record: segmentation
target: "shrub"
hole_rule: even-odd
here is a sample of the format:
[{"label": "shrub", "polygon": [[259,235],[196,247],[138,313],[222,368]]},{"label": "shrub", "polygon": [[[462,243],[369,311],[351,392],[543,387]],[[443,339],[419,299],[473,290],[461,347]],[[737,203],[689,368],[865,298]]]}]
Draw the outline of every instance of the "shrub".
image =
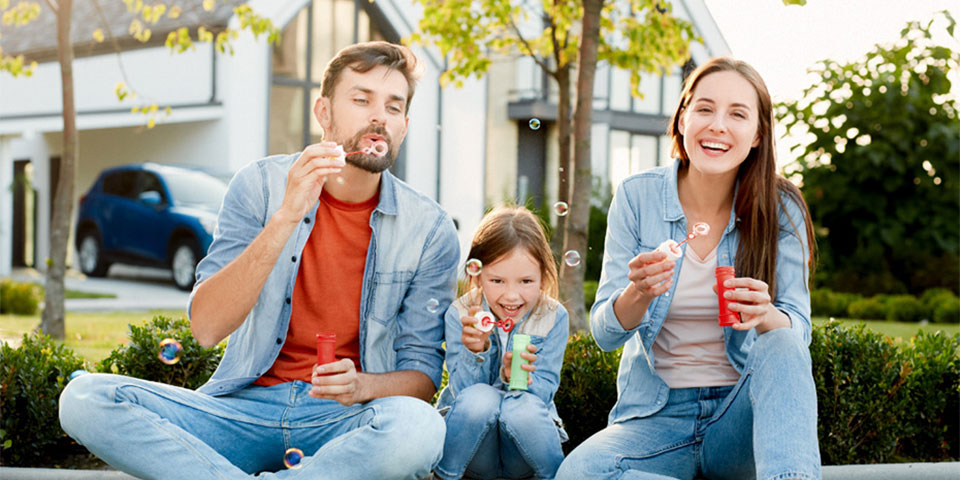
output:
[{"label": "shrub", "polygon": [[873,297],[860,299],[853,302],[849,305],[848,314],[850,318],[870,320],[885,320],[887,317],[887,308],[885,304],[883,296],[879,295]]},{"label": "shrub", "polygon": [[818,435],[822,464],[881,463],[889,459],[896,449],[899,424],[906,410],[912,407],[900,392],[910,372],[900,351],[890,340],[879,334],[866,330],[863,324],[851,329],[842,329],[837,322],[828,322],[820,328],[814,328],[810,349],[818,400]]},{"label": "shrub", "polygon": [[911,295],[897,295],[889,297],[886,303],[887,307],[887,319],[890,320],[904,322],[918,322],[925,318],[930,318],[927,314],[927,310],[919,299]]},{"label": "shrub", "polygon": [[592,280],[585,280],[583,286],[584,291],[585,309],[589,312],[591,308],[595,301],[597,291],[599,282]]},{"label": "shrub", "polygon": [[66,437],[59,424],[58,411],[58,400],[70,374],[74,371],[83,368],[83,361],[71,350],[41,333],[24,334],[22,344],[16,350],[4,342],[0,348],[0,414],[0,442],[2,450],[0,454],[0,464],[29,466],[41,459],[47,450]]},{"label": "shrub", "polygon": [[[189,322],[185,317],[175,320],[159,315],[143,326],[129,325],[131,342],[114,350],[98,366],[98,372],[120,374],[142,379],[160,382],[191,389],[195,389],[202,385],[212,374],[221,360],[224,348],[222,344],[209,348],[202,348],[192,335],[189,326]],[[160,342],[169,337],[178,341],[183,348],[178,362],[170,366],[161,362],[158,356]]]},{"label": "shrub", "polygon": [[16,282],[8,279],[0,280],[0,313],[7,313],[19,315],[34,315],[37,310],[42,287],[33,284]]},{"label": "shrub", "polygon": [[589,436],[606,427],[609,413],[615,403],[617,394],[616,381],[621,351],[609,352],[602,351],[588,332],[578,332],[570,336],[565,352],[560,384],[555,399],[558,413],[565,424],[565,429],[571,438],[564,445],[565,452],[571,451]]},{"label": "shrub", "polygon": [[954,298],[944,299],[939,305],[934,308],[933,317],[933,321],[937,323],[957,323],[960,319],[960,299],[953,297]]},{"label": "shrub", "polygon": [[910,342],[907,358],[907,366],[911,370],[904,387],[906,396],[911,399],[911,406],[904,412],[903,433],[900,439],[897,453],[902,457],[927,461],[942,461],[960,457],[960,432],[957,427],[960,423],[960,354],[960,337],[951,337],[939,332],[931,333],[920,331]]},{"label": "shrub", "polygon": [[835,292],[829,289],[824,289],[811,290],[811,301],[812,315],[816,316],[837,317],[849,317],[848,311],[850,304],[863,298],[857,294],[842,292]]}]

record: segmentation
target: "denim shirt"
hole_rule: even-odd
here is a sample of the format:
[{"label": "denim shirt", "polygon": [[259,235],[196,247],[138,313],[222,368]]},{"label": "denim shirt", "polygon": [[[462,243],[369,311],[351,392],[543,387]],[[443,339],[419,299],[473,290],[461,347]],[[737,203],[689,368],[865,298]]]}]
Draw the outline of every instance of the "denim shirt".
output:
[{"label": "denim shirt", "polygon": [[[553,400],[559,384],[561,370],[569,333],[569,319],[567,310],[554,299],[541,294],[539,306],[526,313],[508,334],[505,346],[495,328],[490,337],[490,346],[486,351],[475,353],[467,349],[461,342],[462,327],[461,316],[467,316],[475,290],[454,301],[447,311],[445,317],[446,339],[446,363],[448,371],[448,385],[441,393],[437,409],[444,410],[453,405],[457,393],[474,384],[483,383],[504,391],[508,391],[508,383],[500,374],[502,358],[506,351],[512,351],[514,333],[531,335],[531,344],[537,346],[536,370],[533,374],[533,381],[528,387],[528,392],[540,398],[548,408],[551,417],[560,430],[564,442],[567,438]],[[481,307],[484,311],[490,311],[484,298]]]},{"label": "denim shirt", "polygon": [[[360,359],[363,372],[382,373],[399,370],[421,370],[438,387],[441,381],[443,358],[443,313],[455,296],[459,244],[452,218],[434,202],[385,171],[381,175],[378,204],[370,218],[371,235],[363,274],[359,326]],[[285,341],[291,314],[291,300],[300,264],[301,254],[315,224],[319,200],[290,236],[259,294],[257,302],[244,321],[230,336],[223,359],[211,378],[198,391],[214,395],[225,395],[241,389],[257,379],[272,366]],[[286,187],[288,170],[300,154],[267,157],[243,167],[232,179],[220,210],[213,240],[207,255],[197,266],[197,286],[228,264],[248,247],[281,205]],[[426,307],[432,298],[440,303],[436,309]],[[188,313],[197,289],[195,285],[188,304]]]},{"label": "denim shirt", "polygon": [[[599,347],[608,352],[624,345],[618,375],[618,399],[609,416],[610,424],[654,414],[666,404],[670,388],[649,366],[654,361],[652,347],[668,313],[685,256],[676,260],[672,285],[668,291],[652,300],[640,324],[632,330],[625,330],[617,318],[613,306],[628,284],[628,262],[638,254],[655,250],[660,243],[669,238],[679,242],[685,239],[687,232],[686,219],[678,197],[677,174],[680,163],[678,159],[674,164],[653,169],[629,177],[619,186],[609,209],[602,270],[595,303],[591,310],[591,331]],[[776,265],[777,289],[773,305],[790,317],[792,331],[809,346],[811,333],[810,300],[808,286],[808,246],[801,207],[781,194],[787,211],[779,210],[780,229]],[[732,366],[742,375],[751,346],[757,338],[756,330],[738,331],[724,326],[725,351]],[[739,237],[735,213],[731,208],[731,215],[717,248],[718,267],[735,265]],[[649,365],[644,352],[650,357]]]}]

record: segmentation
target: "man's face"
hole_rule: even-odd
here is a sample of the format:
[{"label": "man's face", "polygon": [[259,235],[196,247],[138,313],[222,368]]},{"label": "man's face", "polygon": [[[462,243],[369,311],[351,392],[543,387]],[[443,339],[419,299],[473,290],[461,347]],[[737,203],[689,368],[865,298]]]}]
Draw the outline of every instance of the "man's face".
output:
[{"label": "man's face", "polygon": [[378,173],[392,166],[407,130],[406,104],[408,85],[402,73],[383,66],[378,66],[364,73],[359,73],[348,67],[343,70],[330,98],[320,97],[315,104],[314,112],[325,133],[325,139],[343,145],[346,152],[358,151],[379,141],[385,141],[390,149],[383,157],[362,153],[346,156],[346,162],[371,173]]}]

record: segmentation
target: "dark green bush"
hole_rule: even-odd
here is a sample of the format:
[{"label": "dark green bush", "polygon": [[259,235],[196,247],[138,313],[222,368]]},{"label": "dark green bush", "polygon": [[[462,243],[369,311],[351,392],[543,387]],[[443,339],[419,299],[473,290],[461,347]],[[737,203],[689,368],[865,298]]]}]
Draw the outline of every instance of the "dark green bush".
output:
[{"label": "dark green bush", "polygon": [[926,318],[929,319],[926,308],[919,299],[911,295],[896,295],[888,298],[886,302],[887,310],[887,319],[890,320],[904,322],[918,322]]},{"label": "dark green bush", "polygon": [[935,308],[938,305],[945,299],[955,298],[957,297],[951,290],[944,288],[932,288],[925,291],[920,298],[921,302],[932,312]]},{"label": "dark green bush", "polygon": [[16,282],[8,279],[0,280],[0,314],[5,313],[20,315],[34,315],[37,311],[39,300],[41,296],[42,287],[36,284]]},{"label": "dark green bush", "polygon": [[66,436],[60,426],[58,416],[58,400],[70,374],[74,371],[83,368],[83,361],[71,350],[41,333],[24,334],[21,346],[15,349],[4,342],[0,348],[0,419],[0,465],[29,466],[44,456],[46,451]]},{"label": "dark green bush", "polygon": [[960,299],[954,297],[952,298],[944,299],[939,305],[934,308],[933,317],[933,321],[937,323],[957,323],[960,319]]},{"label": "dark green bush", "polygon": [[815,289],[811,291],[811,307],[813,316],[819,316],[845,318],[849,316],[848,310],[850,305],[854,302],[863,298],[860,295],[851,293],[841,292],[835,292],[829,289],[822,288],[820,289]]},{"label": "dark green bush", "polygon": [[588,312],[594,303],[595,302],[596,294],[598,287],[598,281],[590,280],[585,280],[583,285],[584,293],[585,307]]},{"label": "dark green bush", "polygon": [[910,371],[903,391],[911,401],[911,407],[904,411],[903,431],[898,447],[899,456],[909,459],[922,459],[926,461],[944,461],[960,457],[960,416],[960,337],[951,337],[940,332],[930,333],[921,330],[910,342],[907,358],[907,367]]},{"label": "dark green bush", "polygon": [[560,384],[555,399],[558,413],[563,420],[570,439],[564,445],[565,453],[570,451],[593,434],[606,427],[609,413],[616,400],[616,381],[621,351],[602,352],[588,332],[578,332],[570,336],[565,352]]},{"label": "dark green bush", "polygon": [[[113,350],[109,356],[100,362],[97,371],[105,373],[114,373],[142,379],[160,382],[191,389],[195,389],[202,385],[212,374],[221,360],[224,348],[222,344],[209,348],[202,348],[193,336],[186,317],[175,320],[159,315],[143,326],[130,325],[130,343]],[[178,341],[183,348],[180,360],[171,366],[161,362],[158,356],[160,342],[168,338],[172,338]]]},{"label": "dark green bush", "polygon": [[855,301],[850,304],[848,310],[849,317],[852,318],[867,320],[885,320],[887,317],[887,307],[885,303],[883,294],[868,298],[864,298]]}]

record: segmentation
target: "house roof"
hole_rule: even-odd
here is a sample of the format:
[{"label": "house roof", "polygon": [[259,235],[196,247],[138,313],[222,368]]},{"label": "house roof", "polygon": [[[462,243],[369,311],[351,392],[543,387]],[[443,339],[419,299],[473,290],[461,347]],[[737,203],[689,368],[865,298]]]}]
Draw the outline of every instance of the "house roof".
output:
[{"label": "house roof", "polygon": [[[152,30],[149,42],[141,43],[129,34],[130,23],[138,14],[131,13],[121,0],[80,0],[73,3],[71,34],[75,56],[80,57],[108,53],[116,49],[107,32],[113,36],[121,50],[161,45],[165,42],[168,33],[185,26],[191,29],[191,33],[195,38],[195,27],[202,26],[215,32],[224,28],[232,17],[234,8],[247,2],[243,0],[218,0],[211,12],[204,11],[201,1],[192,0],[168,0],[168,7],[179,6],[182,11],[178,19],[172,19],[165,15],[156,25],[144,25]],[[48,61],[56,58],[57,40],[57,16],[42,2],[41,12],[36,19],[24,26],[3,26],[0,46],[7,55],[24,55],[27,61]],[[93,37],[93,31],[103,29],[105,36],[104,42],[98,44]]]}]

